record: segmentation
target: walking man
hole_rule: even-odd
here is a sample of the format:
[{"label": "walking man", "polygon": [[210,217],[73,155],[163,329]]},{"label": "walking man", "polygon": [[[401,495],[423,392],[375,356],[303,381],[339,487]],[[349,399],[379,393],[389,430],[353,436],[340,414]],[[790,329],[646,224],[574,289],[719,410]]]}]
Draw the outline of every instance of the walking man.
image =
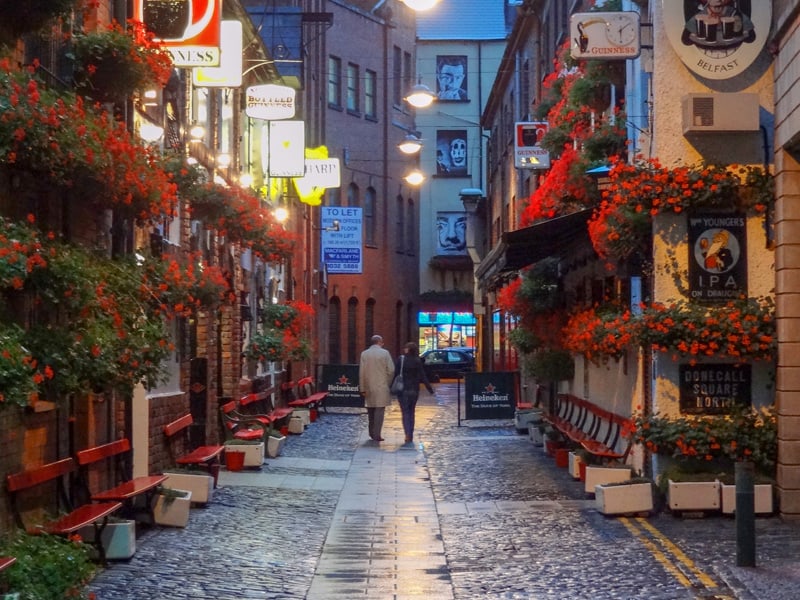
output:
[{"label": "walking man", "polygon": [[383,338],[379,335],[373,335],[371,339],[371,346],[361,353],[359,369],[359,391],[364,395],[368,416],[368,430],[371,439],[377,442],[383,441],[381,434],[384,420],[385,408],[391,404],[390,386],[393,378],[395,368],[391,355],[383,346]]}]

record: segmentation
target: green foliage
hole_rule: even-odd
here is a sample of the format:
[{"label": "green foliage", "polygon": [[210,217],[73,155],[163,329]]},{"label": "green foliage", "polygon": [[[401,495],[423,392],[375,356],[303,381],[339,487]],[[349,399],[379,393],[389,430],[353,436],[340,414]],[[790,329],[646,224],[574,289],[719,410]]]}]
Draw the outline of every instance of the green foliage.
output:
[{"label": "green foliage", "polygon": [[512,330],[508,335],[509,342],[522,354],[529,354],[541,346],[541,340],[530,330],[520,326]]},{"label": "green foliage", "polygon": [[68,15],[77,3],[76,0],[27,0],[23,2],[17,2],[13,0],[1,0],[0,5],[0,45],[12,45],[22,34],[37,32],[59,17]]},{"label": "green foliage", "polygon": [[62,600],[66,598],[88,598],[83,589],[96,569],[90,559],[91,547],[81,542],[77,535],[70,539],[45,534],[37,535],[29,535],[23,532],[18,532],[7,537],[0,542],[0,554],[16,557],[16,562],[0,576],[7,586],[10,593],[19,593],[21,600]]},{"label": "green foliage", "polygon": [[574,362],[572,356],[568,351],[552,349],[542,349],[531,354],[525,357],[523,364],[524,369],[527,374],[542,382],[552,382],[571,379],[574,375]]}]

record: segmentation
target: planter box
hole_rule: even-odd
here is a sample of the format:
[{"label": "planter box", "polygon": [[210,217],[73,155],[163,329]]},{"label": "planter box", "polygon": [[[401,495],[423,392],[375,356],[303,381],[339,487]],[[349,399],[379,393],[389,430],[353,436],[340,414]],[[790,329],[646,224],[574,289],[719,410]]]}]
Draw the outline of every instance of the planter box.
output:
[{"label": "planter box", "polygon": [[515,422],[515,429],[520,433],[528,433],[529,425],[541,423],[542,418],[540,409],[529,409],[527,410],[516,410],[514,418]]},{"label": "planter box", "polygon": [[282,450],[287,438],[284,436],[276,437],[270,436],[267,440],[267,454],[269,458],[275,458],[279,456]]},{"label": "planter box", "polygon": [[310,409],[299,408],[295,408],[292,413],[292,417],[298,417],[302,420],[304,428],[310,425],[311,421],[311,414]]},{"label": "planter box", "polygon": [[631,479],[631,468],[614,468],[610,467],[586,466],[585,489],[585,493],[590,494],[595,494],[595,486],[610,483],[616,483],[625,481]]},{"label": "planter box", "polygon": [[265,452],[265,445],[263,442],[246,444],[238,443],[229,441],[224,443],[225,449],[234,452],[245,452],[244,463],[244,467],[259,467],[263,464]]},{"label": "planter box", "polygon": [[305,426],[302,418],[294,415],[289,419],[288,429],[288,433],[293,434],[302,434],[305,428]]},{"label": "planter box", "polygon": [[529,439],[534,446],[540,447],[544,445],[544,441],[543,432],[540,430],[538,425],[529,424],[528,429],[528,435]]},{"label": "planter box", "polygon": [[[101,535],[102,543],[106,553],[106,558],[110,560],[126,560],[131,558],[134,554],[136,550],[136,525],[134,520],[126,520],[122,521],[112,521],[107,524]],[[78,530],[78,533],[85,542],[93,543],[95,539],[95,533],[94,526],[90,525]]]},{"label": "planter box", "polygon": [[569,457],[570,451],[566,448],[559,448],[555,450],[555,463],[557,467],[567,469],[569,464]]},{"label": "planter box", "polygon": [[575,452],[570,452],[568,460],[568,470],[571,476],[575,479],[580,479],[580,466],[583,461]]},{"label": "planter box", "polygon": [[653,495],[651,483],[645,482],[625,485],[595,485],[595,504],[598,511],[606,515],[612,515],[640,513],[650,513],[653,509]]},{"label": "planter box", "polygon": [[169,477],[163,484],[164,488],[186,490],[191,491],[191,502],[197,504],[206,504],[211,501],[214,489],[213,485],[214,481],[212,476],[201,473],[177,472],[164,472]]},{"label": "planter box", "polygon": [[156,524],[165,526],[182,527],[187,526],[191,503],[191,492],[187,490],[174,490],[177,491],[184,491],[187,495],[183,497],[168,498],[162,494],[156,494],[153,500],[153,516]]},{"label": "planter box", "polygon": [[[773,486],[770,484],[756,484],[754,487],[754,512],[757,514],[771,514],[774,512],[773,491]],[[736,506],[736,486],[721,484],[721,504],[722,512],[726,514],[734,514]]]},{"label": "planter box", "polygon": [[711,511],[720,509],[720,483],[716,481],[686,482],[676,482],[668,480],[668,507],[674,511]]}]

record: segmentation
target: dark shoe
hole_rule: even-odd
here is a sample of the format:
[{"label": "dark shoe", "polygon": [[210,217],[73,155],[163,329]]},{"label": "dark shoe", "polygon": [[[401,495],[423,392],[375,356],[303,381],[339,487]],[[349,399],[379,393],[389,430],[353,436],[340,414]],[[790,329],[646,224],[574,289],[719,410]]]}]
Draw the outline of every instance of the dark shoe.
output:
[{"label": "dark shoe", "polygon": [[411,443],[413,441],[413,437],[411,436],[405,436],[405,443]]},{"label": "dark shoe", "polygon": [[380,437],[375,437],[374,440],[375,441],[379,442],[384,441],[384,438]]}]

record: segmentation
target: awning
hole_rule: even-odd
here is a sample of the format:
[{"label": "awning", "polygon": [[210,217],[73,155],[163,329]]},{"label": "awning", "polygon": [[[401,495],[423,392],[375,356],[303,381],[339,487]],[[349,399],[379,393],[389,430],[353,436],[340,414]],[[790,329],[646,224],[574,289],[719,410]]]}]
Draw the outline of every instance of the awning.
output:
[{"label": "awning", "polygon": [[580,211],[538,223],[529,227],[504,233],[499,244],[484,258],[475,270],[476,277],[482,285],[489,280],[499,275],[521,269],[547,257],[563,256],[578,245],[589,243],[587,223],[594,209],[585,209]]}]

